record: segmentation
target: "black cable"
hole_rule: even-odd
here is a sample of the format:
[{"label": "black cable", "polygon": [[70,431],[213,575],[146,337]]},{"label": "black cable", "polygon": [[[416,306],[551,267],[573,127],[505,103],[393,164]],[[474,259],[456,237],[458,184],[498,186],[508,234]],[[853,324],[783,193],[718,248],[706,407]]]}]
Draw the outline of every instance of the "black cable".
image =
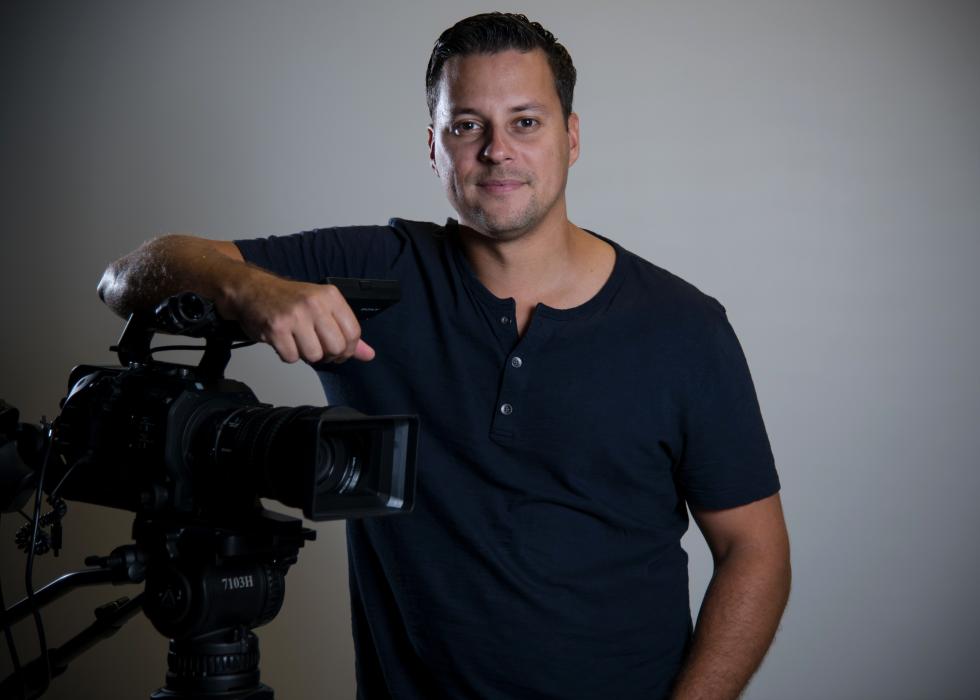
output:
[{"label": "black cable", "polygon": [[0,609],[4,614],[4,620],[3,629],[15,675],[20,680],[21,696],[23,700],[27,700],[27,691],[26,680],[23,676],[20,662],[10,625],[6,619],[6,607],[2,589],[2,583],[0,583]]},{"label": "black cable", "polygon": [[[206,349],[206,346],[200,345],[168,345],[151,348],[149,352],[151,355],[158,352],[183,350],[192,351],[201,351]],[[251,340],[249,341],[239,341],[231,344],[229,349],[233,350],[253,345],[257,342]]]},{"label": "black cable", "polygon": [[36,543],[40,526],[42,496],[47,467],[52,450],[53,436],[53,429],[49,427],[47,445],[39,474],[35,497],[33,520],[33,530],[29,548],[25,576],[26,592],[35,624],[45,674],[43,684],[38,692],[38,696],[43,695],[49,687],[52,676],[50,661],[44,629],[40,611],[35,603],[32,578]]},{"label": "black cable", "polygon": [[55,487],[49,494],[48,499],[53,506],[58,493],[74,469],[80,464],[87,461],[87,455],[74,461],[70,467],[66,471],[63,477]]},{"label": "black cable", "polygon": [[204,350],[206,346],[198,345],[168,345],[166,346],[158,346],[149,350],[149,354],[153,354],[159,352],[183,350],[196,351]]}]

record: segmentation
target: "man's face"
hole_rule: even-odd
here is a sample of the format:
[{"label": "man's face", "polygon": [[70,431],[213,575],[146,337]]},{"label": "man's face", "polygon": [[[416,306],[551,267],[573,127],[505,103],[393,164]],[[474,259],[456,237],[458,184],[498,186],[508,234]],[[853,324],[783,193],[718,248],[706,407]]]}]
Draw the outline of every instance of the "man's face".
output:
[{"label": "man's face", "polygon": [[462,224],[497,240],[513,240],[543,224],[566,222],[565,195],[568,168],[578,158],[578,117],[572,113],[566,126],[551,70],[544,52],[539,49],[524,53],[514,50],[491,54],[477,54],[452,58],[443,66],[433,124],[429,130],[430,159]]}]

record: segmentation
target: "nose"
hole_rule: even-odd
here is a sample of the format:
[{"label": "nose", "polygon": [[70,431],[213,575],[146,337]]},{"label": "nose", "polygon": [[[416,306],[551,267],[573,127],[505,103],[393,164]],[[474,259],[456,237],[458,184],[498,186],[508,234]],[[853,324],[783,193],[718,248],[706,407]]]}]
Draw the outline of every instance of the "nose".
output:
[{"label": "nose", "polygon": [[480,160],[487,163],[496,164],[508,161],[513,158],[512,146],[503,129],[491,128],[486,130],[486,138],[484,147],[480,153]]}]

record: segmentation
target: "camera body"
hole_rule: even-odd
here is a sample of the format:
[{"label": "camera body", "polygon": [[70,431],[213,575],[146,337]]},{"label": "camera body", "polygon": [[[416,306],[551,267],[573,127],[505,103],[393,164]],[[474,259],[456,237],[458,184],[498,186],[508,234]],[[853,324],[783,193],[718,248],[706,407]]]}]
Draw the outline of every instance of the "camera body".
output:
[{"label": "camera body", "polygon": [[[149,364],[134,363],[127,367],[76,366],[69,378],[69,389],[56,422],[55,447],[69,473],[55,474],[53,478],[65,480],[60,492],[65,498],[137,512],[167,510],[189,514],[207,507],[208,497],[220,480],[213,469],[201,474],[195,464],[205,465],[208,452],[200,427],[213,412],[260,404],[246,384],[225,378],[200,380],[193,367],[158,362]],[[226,499],[230,507],[246,505],[240,498]],[[49,467],[58,470],[57,461]]]}]

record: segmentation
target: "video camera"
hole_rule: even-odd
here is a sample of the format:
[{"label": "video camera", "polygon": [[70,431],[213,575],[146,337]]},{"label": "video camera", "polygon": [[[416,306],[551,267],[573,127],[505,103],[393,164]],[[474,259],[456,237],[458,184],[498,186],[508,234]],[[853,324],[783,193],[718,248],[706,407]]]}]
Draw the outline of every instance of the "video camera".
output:
[{"label": "video camera", "polygon": [[[96,568],[63,576],[4,611],[4,628],[78,585],[107,582],[147,582],[144,591],[132,601],[118,601],[98,615],[97,623],[60,649],[42,650],[42,657],[0,683],[1,697],[38,697],[92,637],[105,637],[140,609],[171,642],[166,685],[150,698],[272,698],[272,690],[259,682],[257,637],[250,630],[273,619],[283,603],[285,575],[304,543],[316,537],[300,520],[262,508],[260,497],[302,509],[305,518],[316,521],[409,512],[413,507],[418,420],[415,416],[366,416],[348,407],[278,407],[261,403],[245,384],[223,377],[232,350],[250,343],[236,324],[220,319],[212,303],[190,292],[165,299],[155,310],[132,314],[114,350],[122,366],[81,365],[72,370],[59,416],[50,424],[21,424],[17,410],[0,401],[0,509],[7,513],[23,507],[32,492],[36,493],[35,520],[17,538],[28,554],[30,571],[35,554],[59,548],[66,498],[134,512],[133,545],[120,546],[109,557],[90,557],[85,563]],[[398,300],[397,281],[328,279],[339,287],[359,318],[367,318]],[[160,362],[152,355],[188,346],[150,347],[157,333],[204,338],[203,355],[197,366]],[[42,490],[53,511],[42,517],[39,509]]]}]

